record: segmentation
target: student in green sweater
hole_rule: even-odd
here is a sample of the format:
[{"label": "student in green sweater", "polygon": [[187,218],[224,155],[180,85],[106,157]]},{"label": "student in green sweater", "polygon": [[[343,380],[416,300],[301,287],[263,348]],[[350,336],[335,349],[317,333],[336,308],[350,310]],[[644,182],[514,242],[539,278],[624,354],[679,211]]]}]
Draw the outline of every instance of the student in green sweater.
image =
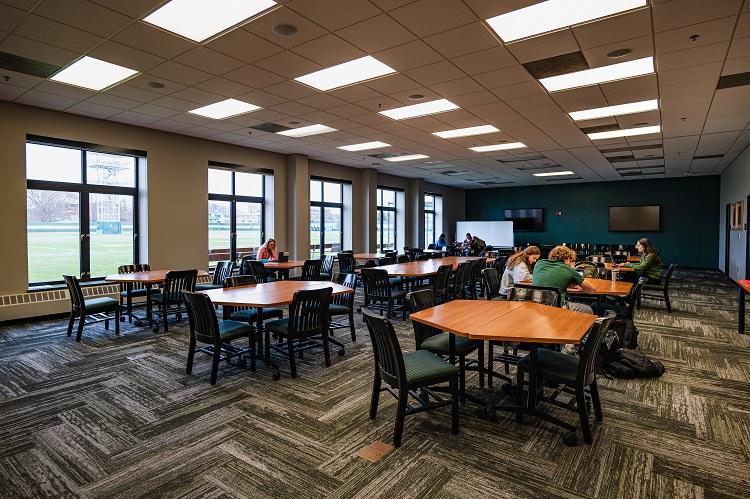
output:
[{"label": "student in green sweater", "polygon": [[640,238],[636,244],[636,247],[640,255],[640,262],[632,264],[628,263],[622,264],[623,267],[630,267],[634,269],[639,276],[644,276],[648,279],[647,284],[660,284],[662,275],[662,263],[658,254],[652,245],[649,239],[645,238]]},{"label": "student in green sweater", "polygon": [[532,284],[536,286],[545,286],[557,288],[561,294],[562,306],[571,310],[588,313],[593,313],[592,308],[586,304],[568,301],[566,295],[567,288],[575,289],[591,293],[595,291],[594,286],[588,282],[573,268],[577,255],[573,250],[565,246],[557,246],[550,251],[547,259],[539,260],[535,265],[532,277]]}]

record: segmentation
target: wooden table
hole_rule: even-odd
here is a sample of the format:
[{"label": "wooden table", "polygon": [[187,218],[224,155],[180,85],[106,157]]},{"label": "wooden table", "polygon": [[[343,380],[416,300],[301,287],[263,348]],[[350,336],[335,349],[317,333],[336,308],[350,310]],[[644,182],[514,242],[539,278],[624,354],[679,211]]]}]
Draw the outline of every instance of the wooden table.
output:
[{"label": "wooden table", "polygon": [[746,297],[747,293],[750,293],[750,280],[733,280],[738,287],[739,291],[738,316],[738,330],[739,334],[745,334],[745,307]]},{"label": "wooden table", "polygon": [[430,254],[440,253],[444,253],[448,252],[448,249],[444,248],[442,249],[425,249],[424,248],[423,253]]},{"label": "wooden table", "polygon": [[[587,278],[584,280],[595,287],[595,291],[591,292],[586,292],[572,288],[568,288],[565,292],[569,295],[605,296],[625,297],[629,295],[634,283],[623,281],[614,281],[607,279]],[[519,284],[532,285],[532,280],[525,280]]]},{"label": "wooden table", "polygon": [[389,276],[398,277],[411,277],[415,278],[422,277],[428,277],[434,275],[440,266],[445,265],[452,265],[454,272],[459,264],[468,261],[476,260],[482,257],[444,257],[441,258],[419,261],[373,267],[373,268],[386,270]]},{"label": "wooden table", "polygon": [[326,281],[307,281],[287,280],[262,283],[255,285],[216,289],[203,291],[211,300],[216,305],[251,307],[258,309],[256,326],[257,352],[263,352],[261,359],[267,365],[274,369],[274,379],[278,379],[280,375],[279,367],[270,360],[270,344],[266,341],[264,350],[263,345],[263,327],[262,308],[291,304],[295,291],[313,289],[332,288],[332,295],[354,293],[353,289],[342,285]]},{"label": "wooden table", "polygon": [[285,262],[271,261],[263,263],[264,267],[269,270],[289,270],[295,268],[300,268],[304,266],[305,260],[289,260]]},{"label": "wooden table", "polygon": [[616,265],[618,264],[609,263],[604,263],[604,266],[605,270],[610,271],[615,270],[619,272],[621,271],[624,272],[632,272],[636,271],[631,267],[626,267]]},{"label": "wooden table", "polygon": [[[105,282],[125,284],[128,293],[132,292],[132,287],[134,283],[142,283],[147,290],[146,295],[146,317],[148,326],[152,326],[152,314],[151,287],[155,284],[159,284],[164,282],[166,275],[171,270],[150,270],[152,271],[118,274],[112,274],[105,277]],[[203,277],[211,275],[203,270],[198,270],[197,277]],[[135,319],[135,325],[141,327],[143,323],[142,319],[132,315]]]},{"label": "wooden table", "polygon": [[[529,365],[529,390],[528,403],[525,407],[515,406],[496,406],[493,401],[485,402],[490,409],[510,410],[520,414],[527,413],[558,424],[560,421],[538,410],[536,405],[537,383],[537,347],[541,344],[580,344],[582,339],[590,329],[597,318],[593,315],[529,302],[520,302],[497,300],[484,301],[478,300],[453,300],[422,311],[411,313],[410,319],[453,334],[477,340],[489,340],[501,342],[524,342],[530,346]],[[565,428],[572,428],[569,424],[564,424]]]},{"label": "wooden table", "polygon": [[627,258],[627,262],[632,263],[636,263],[640,262],[640,257],[638,256],[628,256]]},{"label": "wooden table", "polygon": [[384,258],[386,255],[382,253],[357,253],[353,255],[353,256],[355,260],[364,260],[375,259]]}]

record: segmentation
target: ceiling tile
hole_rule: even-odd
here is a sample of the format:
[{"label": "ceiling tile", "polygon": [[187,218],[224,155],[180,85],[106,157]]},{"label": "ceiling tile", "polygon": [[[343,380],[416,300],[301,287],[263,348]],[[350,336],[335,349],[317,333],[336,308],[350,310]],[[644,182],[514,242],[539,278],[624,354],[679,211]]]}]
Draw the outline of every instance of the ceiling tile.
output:
[{"label": "ceiling tile", "polygon": [[312,88],[294,81],[289,80],[273,85],[264,88],[268,92],[285,98],[291,100],[296,100],[316,94],[318,91]]},{"label": "ceiling tile", "polygon": [[507,44],[507,49],[519,62],[524,63],[548,58],[579,51],[579,46],[570,29],[565,29],[551,33],[534,37],[514,43]]},{"label": "ceiling tile", "polygon": [[211,79],[212,75],[207,73],[172,61],[168,61],[148,71],[149,73],[169,80],[182,83],[188,85],[193,85]]},{"label": "ceiling tile", "polygon": [[11,34],[0,43],[0,50],[13,54],[60,66],[64,66],[78,58],[78,54],[55,46]]},{"label": "ceiling tile", "polygon": [[272,106],[285,101],[288,99],[260,90],[255,90],[239,95],[235,98],[265,108]]},{"label": "ceiling tile", "polygon": [[657,56],[657,67],[659,71],[665,71],[696,66],[724,60],[729,46],[728,42],[721,42],[716,44],[706,45],[690,49],[661,54]]},{"label": "ceiling tile", "polygon": [[403,74],[395,73],[368,81],[363,84],[381,93],[387,95],[394,93],[418,88],[421,85]]},{"label": "ceiling tile", "polygon": [[51,109],[60,110],[66,109],[72,105],[76,104],[78,100],[33,90],[30,90],[19,97],[14,101],[19,103],[24,104]]},{"label": "ceiling tile", "polygon": [[[629,61],[646,57],[653,56],[653,40],[651,36],[646,36],[610,44],[607,44],[592,48],[583,50],[583,53],[590,67],[599,67]],[[615,50],[626,49],[632,51],[623,57],[614,58],[608,57],[608,54]]]},{"label": "ceiling tile", "polygon": [[[168,80],[151,74],[140,74],[128,80],[127,84],[150,92],[159,94],[166,95],[185,88],[186,85],[173,81]],[[165,86],[162,88],[155,88],[150,85],[155,82]]]},{"label": "ceiling tile", "polygon": [[9,32],[16,28],[21,22],[26,14],[26,12],[20,9],[15,8],[8,5],[0,4],[0,30]]},{"label": "ceiling tile", "polygon": [[727,58],[732,59],[750,56],[750,37],[746,37],[742,38],[737,38],[732,41],[730,49]]},{"label": "ceiling tile", "polygon": [[609,44],[621,40],[628,40],[651,35],[651,14],[649,8],[643,8],[637,10],[593,22],[585,23],[572,28],[573,32],[581,47],[585,49]]},{"label": "ceiling tile", "polygon": [[105,38],[113,35],[132,22],[131,18],[115,11],[85,0],[44,0],[39,6],[34,9],[34,14],[44,17],[48,19],[61,22],[67,25]]},{"label": "ceiling tile", "polygon": [[245,65],[244,62],[205,47],[199,46],[188,51],[174,58],[175,61],[214,75],[221,75],[239,68]]},{"label": "ceiling tile", "polygon": [[509,67],[498,70],[472,75],[476,80],[488,89],[491,89],[511,85],[536,81],[528,72],[525,67],[518,65]]},{"label": "ceiling tile", "polygon": [[[731,16],[703,23],[656,33],[655,42],[657,54],[689,49],[712,44],[729,40],[731,39],[736,19],[736,16]],[[698,34],[698,38],[693,40],[690,37]]]},{"label": "ceiling tile", "polygon": [[346,87],[328,92],[328,94],[352,103],[360,102],[377,97],[381,97],[379,93],[364,85],[353,85]]},{"label": "ceiling tile", "polygon": [[288,51],[286,51],[271,56],[256,62],[254,65],[272,72],[279,75],[285,76],[289,78],[293,78],[305,75],[309,73],[317,71],[324,68],[319,64],[317,64],[303,57]]},{"label": "ceiling tile", "polygon": [[329,34],[316,39],[291,49],[298,54],[325,67],[333,66],[365,56],[367,54],[334,34]]},{"label": "ceiling tile", "polygon": [[105,94],[117,96],[138,101],[138,102],[147,103],[160,97],[160,94],[143,88],[139,88],[133,85],[134,79],[130,79],[127,84],[118,85],[107,90]]},{"label": "ceiling tile", "polygon": [[483,22],[474,22],[469,24],[427,37],[425,40],[428,44],[447,58],[453,58],[498,46],[498,41],[489,30]]},{"label": "ceiling tile", "polygon": [[[275,44],[288,48],[296,46],[326,34],[326,30],[307,18],[302,16],[284,5],[265,14],[242,27],[245,30],[255,34]],[[279,24],[288,24],[294,26],[298,31],[292,36],[283,36],[278,34],[273,31],[273,27]]]},{"label": "ceiling tile", "polygon": [[381,14],[381,10],[368,0],[349,0],[342,2],[339,0],[316,0],[314,3],[307,0],[294,0],[287,4],[289,8],[306,17],[329,30],[334,31]]},{"label": "ceiling tile", "polygon": [[129,110],[142,104],[142,102],[113,95],[106,93],[98,93],[87,99],[87,102],[104,105],[121,110]]},{"label": "ceiling tile", "polygon": [[338,31],[337,34],[342,38],[368,53],[372,53],[407,43],[416,39],[414,35],[387,15],[381,14]]},{"label": "ceiling tile", "polygon": [[166,58],[171,58],[196,46],[197,44],[182,38],[156,28],[143,22],[138,22],[131,25],[113,37],[113,40],[118,41],[132,47]]},{"label": "ceiling tile", "polygon": [[94,3],[104,6],[133,18],[137,18],[139,19],[144,17],[159,6],[165,2],[162,0],[128,0],[126,3],[121,0],[94,0]]},{"label": "ceiling tile", "polygon": [[66,109],[66,112],[69,112],[97,118],[105,119],[120,113],[123,110],[90,102],[81,102]]},{"label": "ceiling tile", "polygon": [[437,2],[430,0],[418,0],[412,3],[391,11],[390,15],[395,19],[420,37],[426,37],[453,28],[474,22],[478,19],[471,10],[460,0],[441,0]]},{"label": "ceiling tile", "polygon": [[690,25],[702,23],[711,20],[739,14],[742,0],[723,0],[719,2],[712,2],[708,9],[705,0],[673,0],[669,2],[660,3],[653,6],[654,30],[659,32]]},{"label": "ceiling tile", "polygon": [[442,61],[406,71],[404,73],[411,78],[424,85],[429,85],[461,78],[467,76],[463,72],[450,62],[446,61]]},{"label": "ceiling tile", "polygon": [[440,95],[446,98],[473,93],[481,91],[484,88],[474,80],[468,77],[458,79],[440,83],[433,84],[431,88]]},{"label": "ceiling tile", "polygon": [[451,61],[457,66],[469,75],[484,73],[488,71],[513,66],[516,62],[511,54],[503,46],[497,46],[492,48],[466,55],[451,59]]},{"label": "ceiling tile", "polygon": [[443,60],[442,56],[431,48],[421,40],[417,40],[402,45],[373,54],[375,58],[395,69],[398,71],[403,71],[424,65]]},{"label": "ceiling tile", "polygon": [[87,52],[105,40],[101,37],[94,35],[36,15],[30,15],[16,28],[15,34],[59,47],[65,49],[81,53]]},{"label": "ceiling tile", "polygon": [[260,88],[275,84],[285,80],[283,77],[252,65],[248,65],[244,67],[223,75],[227,79],[247,85],[253,88]]},{"label": "ceiling tile", "polygon": [[224,78],[216,77],[198,84],[194,87],[226,97],[235,97],[238,95],[248,92],[250,88],[242,84]]},{"label": "ceiling tile", "polygon": [[243,29],[235,29],[223,35],[208,43],[207,47],[237,59],[250,63],[254,62],[285,50],[280,46],[275,44],[257,35]]},{"label": "ceiling tile", "polygon": [[136,70],[141,72],[145,72],[164,62],[164,58],[153,55],[117,42],[107,40],[88,54],[93,57]]},{"label": "ceiling tile", "polygon": [[321,93],[298,99],[298,102],[320,110],[328,110],[335,107],[346,105],[346,102],[333,96],[322,93]]}]

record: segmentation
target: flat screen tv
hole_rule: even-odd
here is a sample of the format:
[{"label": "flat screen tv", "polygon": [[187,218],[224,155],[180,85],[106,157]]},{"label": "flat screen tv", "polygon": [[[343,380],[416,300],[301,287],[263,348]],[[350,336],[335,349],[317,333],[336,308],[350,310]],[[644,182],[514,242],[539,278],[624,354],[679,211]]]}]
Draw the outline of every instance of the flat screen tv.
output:
[{"label": "flat screen tv", "polygon": [[544,210],[540,208],[534,209],[505,209],[505,221],[513,221],[513,231],[544,231]]},{"label": "flat screen tv", "polygon": [[609,207],[609,231],[616,232],[638,232],[661,231],[661,207],[657,205],[649,206],[615,206]]}]

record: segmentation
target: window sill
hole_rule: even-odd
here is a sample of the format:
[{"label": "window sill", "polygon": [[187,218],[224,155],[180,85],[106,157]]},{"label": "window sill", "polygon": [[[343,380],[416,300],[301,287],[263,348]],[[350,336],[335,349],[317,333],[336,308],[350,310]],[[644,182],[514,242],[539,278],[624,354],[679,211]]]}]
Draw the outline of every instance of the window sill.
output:
[{"label": "window sill", "polygon": [[[67,289],[65,282],[59,283],[40,285],[29,286],[26,291],[28,292],[50,291]],[[102,278],[97,280],[94,280],[82,282],[80,284],[82,288],[106,285],[110,285],[114,283],[105,282]]]}]

